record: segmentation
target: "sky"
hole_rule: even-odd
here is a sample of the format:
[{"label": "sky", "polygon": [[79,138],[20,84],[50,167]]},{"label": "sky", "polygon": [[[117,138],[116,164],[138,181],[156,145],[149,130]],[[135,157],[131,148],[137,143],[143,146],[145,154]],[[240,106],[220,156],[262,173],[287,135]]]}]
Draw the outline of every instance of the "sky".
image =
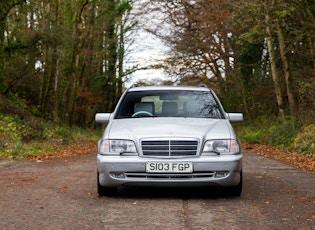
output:
[{"label": "sky", "polygon": [[[137,65],[141,68],[147,67],[154,64],[158,64],[162,60],[167,57],[166,54],[168,49],[164,43],[158,38],[152,34],[144,30],[141,25],[150,26],[154,27],[154,23],[158,23],[155,19],[154,15],[146,14],[145,17],[141,17],[139,20],[140,29],[134,34],[134,40],[133,44],[129,48],[129,52],[125,66],[126,67]],[[163,70],[151,69],[145,70],[139,70],[130,75],[131,80],[125,83],[125,87],[129,87],[136,82],[140,80],[146,80],[151,81],[155,79],[165,79],[167,75],[165,74]]]},{"label": "sky", "polygon": [[[166,56],[165,51],[166,53],[167,49],[161,41],[157,38],[147,32],[141,31],[137,37],[135,42],[131,47],[133,51],[128,58],[129,64],[134,65],[139,65],[139,68],[147,67],[154,64],[158,64]],[[166,75],[161,69],[149,69],[145,70],[139,70],[131,74],[132,81],[126,84],[130,85],[139,80],[147,80],[149,81],[155,79],[165,79]]]}]

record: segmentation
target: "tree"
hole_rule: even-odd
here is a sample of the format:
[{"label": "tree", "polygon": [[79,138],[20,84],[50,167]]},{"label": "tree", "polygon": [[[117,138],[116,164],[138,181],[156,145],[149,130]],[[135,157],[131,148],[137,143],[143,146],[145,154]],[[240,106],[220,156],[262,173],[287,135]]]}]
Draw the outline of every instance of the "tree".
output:
[{"label": "tree", "polygon": [[172,78],[163,84],[194,84],[205,83],[216,91],[228,110],[238,110],[244,112],[246,116],[254,119],[263,114],[275,114],[285,118],[289,116],[301,122],[311,122],[315,116],[315,101],[313,93],[315,89],[315,53],[314,49],[315,37],[315,3],[310,0],[255,0],[235,1],[195,0],[169,1],[165,0],[143,1],[143,11],[131,15],[131,9],[136,2],[131,0],[9,0],[0,2],[0,93],[9,96],[14,94],[24,99],[37,115],[53,121],[70,125],[77,124],[83,127],[91,125],[96,111],[111,111],[123,90],[123,84],[129,74],[138,68],[125,69],[125,58],[128,52],[129,36],[136,25],[136,17],[144,17],[148,10],[154,12],[158,22],[154,28],[149,26],[145,29],[163,39],[170,48],[169,59],[161,65],[156,66],[166,68]]},{"label": "tree", "polygon": [[[315,100],[307,93],[314,88],[314,82],[309,79],[314,79],[314,5],[313,1],[299,0],[232,1],[206,1],[202,0],[192,1],[186,1],[154,1],[155,5],[151,8],[166,15],[162,22],[160,27],[149,30],[154,34],[164,39],[172,49],[172,54],[170,60],[167,64],[171,74],[176,75],[178,82],[193,83],[203,81],[216,90],[224,103],[228,104],[239,102],[240,110],[245,111],[253,118],[267,112],[271,114],[275,113],[282,117],[289,116],[300,119],[301,110],[313,114],[312,109],[314,105],[310,102]],[[166,26],[169,32],[163,35],[163,30]]]},{"label": "tree", "polygon": [[2,25],[6,25],[1,32],[1,56],[2,66],[0,75],[3,82],[1,92],[6,94],[17,93],[27,101],[41,117],[69,125],[78,124],[84,127],[92,122],[96,110],[111,110],[115,102],[122,92],[123,77],[125,76],[124,64],[125,52],[125,35],[127,31],[132,29],[132,18],[127,18],[132,6],[132,0],[91,0],[68,0],[64,1],[54,0],[30,0],[28,1],[8,1],[1,3]]},{"label": "tree", "polygon": [[[205,83],[216,90],[224,103],[228,105],[232,105],[231,101],[233,100],[235,104],[243,104],[240,102],[245,90],[239,78],[241,76],[234,70],[235,66],[235,56],[237,54],[233,51],[234,43],[234,30],[232,22],[233,4],[229,1],[212,1],[201,0],[197,1],[159,1],[160,6],[163,10],[165,16],[163,27],[167,27],[170,32],[163,36],[157,29],[151,31],[164,39],[171,46],[171,54],[166,64],[169,68],[170,74],[177,76],[178,82],[184,82]],[[234,91],[230,90],[233,87]]]},{"label": "tree", "polygon": [[6,91],[5,87],[4,72],[5,64],[3,61],[6,57],[5,58],[6,54],[2,51],[5,45],[5,37],[6,27],[8,15],[13,8],[25,2],[25,0],[7,0],[5,1],[1,1],[0,4],[0,61],[0,92],[5,91]]}]

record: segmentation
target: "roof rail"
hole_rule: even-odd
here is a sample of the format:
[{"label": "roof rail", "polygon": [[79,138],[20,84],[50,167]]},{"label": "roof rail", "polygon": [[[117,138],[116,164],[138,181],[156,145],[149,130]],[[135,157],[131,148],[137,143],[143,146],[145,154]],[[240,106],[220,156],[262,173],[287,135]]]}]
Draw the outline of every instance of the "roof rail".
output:
[{"label": "roof rail", "polygon": [[138,87],[138,84],[133,84],[128,88],[133,88]]},{"label": "roof rail", "polygon": [[203,83],[198,86],[201,87],[208,88],[206,84]]}]

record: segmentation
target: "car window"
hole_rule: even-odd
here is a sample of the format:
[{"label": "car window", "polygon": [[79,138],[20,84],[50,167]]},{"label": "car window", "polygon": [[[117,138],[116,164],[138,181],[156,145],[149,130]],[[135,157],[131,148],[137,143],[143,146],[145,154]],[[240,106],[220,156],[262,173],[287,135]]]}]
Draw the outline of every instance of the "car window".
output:
[{"label": "car window", "polygon": [[192,117],[221,119],[223,116],[219,106],[212,94],[210,92],[187,90],[174,90],[170,91],[162,90],[155,90],[153,91],[142,91],[128,92],[124,97],[120,104],[115,118],[135,118],[152,116],[159,117]]}]

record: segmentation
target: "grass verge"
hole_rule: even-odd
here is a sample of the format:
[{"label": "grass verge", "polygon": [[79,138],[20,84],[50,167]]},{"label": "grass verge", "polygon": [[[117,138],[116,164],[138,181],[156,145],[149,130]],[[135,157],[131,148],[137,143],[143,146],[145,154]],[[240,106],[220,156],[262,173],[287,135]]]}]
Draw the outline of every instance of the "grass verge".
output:
[{"label": "grass verge", "polygon": [[293,120],[289,119],[282,120],[282,119],[270,117],[260,117],[254,121],[246,122],[239,124],[235,125],[238,135],[242,142],[250,144],[258,144],[276,147],[281,148],[287,151],[298,152],[309,155],[315,155],[315,124],[312,123],[308,124],[299,124]]},{"label": "grass verge", "polygon": [[38,118],[34,118],[26,120],[16,116],[0,114],[0,159],[14,159],[39,157],[43,155],[51,154],[67,146],[81,145],[85,143],[89,143],[93,142],[96,146],[96,142],[100,135],[99,131],[91,130],[86,130],[76,127],[69,128],[68,126],[56,125]]}]

